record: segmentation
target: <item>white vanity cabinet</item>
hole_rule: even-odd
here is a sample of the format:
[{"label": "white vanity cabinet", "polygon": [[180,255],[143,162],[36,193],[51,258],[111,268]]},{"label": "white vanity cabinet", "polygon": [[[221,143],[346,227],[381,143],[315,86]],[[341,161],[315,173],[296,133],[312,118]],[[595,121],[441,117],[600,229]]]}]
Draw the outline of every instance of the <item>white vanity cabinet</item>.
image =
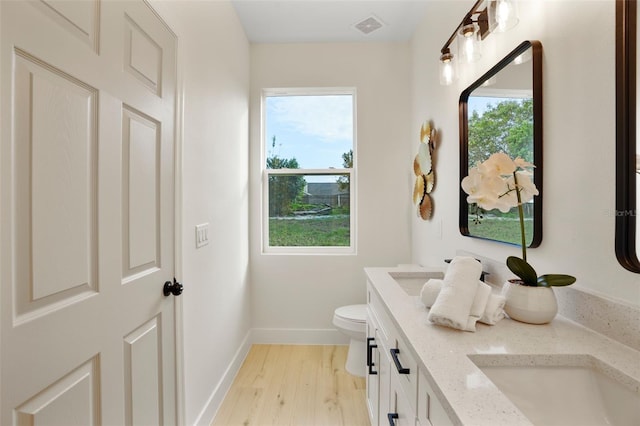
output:
[{"label": "white vanity cabinet", "polygon": [[399,332],[371,283],[367,283],[367,356],[368,372],[366,380],[367,388],[367,404],[372,426],[448,426],[452,424],[443,408],[438,401],[426,377],[424,371],[420,371],[418,363],[409,344]]},{"label": "white vanity cabinet", "polygon": [[403,425],[414,426],[416,421],[417,370],[417,364],[411,355],[406,344],[399,336],[397,330],[386,312],[379,298],[369,284],[367,288],[368,313],[367,318],[367,356],[368,372],[366,381],[367,387],[367,404],[372,426]]}]

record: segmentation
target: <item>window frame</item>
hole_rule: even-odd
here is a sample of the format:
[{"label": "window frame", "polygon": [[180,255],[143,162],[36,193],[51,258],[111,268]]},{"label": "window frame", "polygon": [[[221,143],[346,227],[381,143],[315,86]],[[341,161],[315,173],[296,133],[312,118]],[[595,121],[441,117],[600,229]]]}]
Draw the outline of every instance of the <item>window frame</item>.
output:
[{"label": "window frame", "polygon": [[[262,90],[261,105],[260,141],[261,149],[261,192],[262,196],[261,211],[262,222],[261,239],[262,254],[311,255],[357,255],[356,240],[357,242],[356,218],[357,158],[356,152],[357,142],[357,96],[355,87],[337,87],[327,88],[305,87],[303,88],[268,88]],[[266,98],[279,96],[283,97],[292,96],[330,96],[332,95],[350,95],[352,99],[353,136],[352,141],[353,161],[352,168],[307,169],[303,168],[293,169],[267,169],[266,164],[267,157],[265,137],[266,117]],[[269,177],[275,175],[286,176],[311,175],[316,176],[349,175],[349,204],[350,240],[348,246],[269,246]]]}]

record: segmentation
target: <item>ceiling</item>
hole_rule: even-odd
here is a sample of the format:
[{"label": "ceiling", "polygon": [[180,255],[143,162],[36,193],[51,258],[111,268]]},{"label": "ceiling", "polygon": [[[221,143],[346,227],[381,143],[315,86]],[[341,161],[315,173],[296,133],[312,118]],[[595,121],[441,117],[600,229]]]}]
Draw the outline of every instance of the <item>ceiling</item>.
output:
[{"label": "ceiling", "polygon": [[[231,0],[250,42],[255,43],[292,43],[321,42],[408,41],[418,25],[424,17],[430,0],[263,0]],[[354,26],[370,18],[381,23],[381,27],[365,34]],[[365,29],[373,29],[365,25]]]}]

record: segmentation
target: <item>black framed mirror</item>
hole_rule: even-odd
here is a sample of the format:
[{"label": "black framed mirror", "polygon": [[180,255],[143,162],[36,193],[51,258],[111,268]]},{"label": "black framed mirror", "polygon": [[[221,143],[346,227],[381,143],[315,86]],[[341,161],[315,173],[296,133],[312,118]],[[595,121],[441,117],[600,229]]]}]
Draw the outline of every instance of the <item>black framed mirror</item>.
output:
[{"label": "black framed mirror", "polygon": [[637,228],[637,220],[640,184],[640,152],[637,122],[637,68],[636,63],[638,42],[637,37],[638,8],[636,0],[616,0],[616,198],[615,221],[615,248],[616,256],[620,264],[629,271],[640,273],[640,263],[637,249],[640,248],[640,234]]},{"label": "black framed mirror", "polygon": [[[460,181],[469,174],[469,169],[488,158],[493,153],[503,151],[513,159],[520,157],[536,166],[533,172],[533,181],[540,194],[524,206],[526,243],[528,247],[538,247],[542,240],[542,185],[543,181],[542,114],[542,44],[538,41],[525,41],[461,93],[459,104],[460,138]],[[505,214],[497,210],[484,211],[478,207],[467,203],[467,194],[460,188],[459,215],[459,228],[462,235],[519,245],[521,241],[517,207]]]}]

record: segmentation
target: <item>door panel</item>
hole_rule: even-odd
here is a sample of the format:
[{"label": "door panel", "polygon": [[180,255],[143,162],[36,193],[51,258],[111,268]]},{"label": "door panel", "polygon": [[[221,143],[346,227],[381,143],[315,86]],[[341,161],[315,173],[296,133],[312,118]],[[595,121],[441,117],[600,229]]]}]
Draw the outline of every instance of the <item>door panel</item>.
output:
[{"label": "door panel", "polygon": [[124,280],[134,274],[143,272],[160,266],[159,258],[160,252],[160,222],[161,216],[159,200],[160,188],[159,174],[160,170],[160,127],[158,122],[142,115],[141,113],[125,106],[123,112],[123,248],[123,272]]},{"label": "door panel", "polygon": [[162,388],[160,384],[162,373],[162,348],[160,342],[160,322],[158,318],[153,319],[135,330],[125,337],[125,375],[126,407],[126,426],[141,425],[156,425],[165,424],[162,420]]},{"label": "door panel", "polygon": [[88,45],[95,51],[97,51],[98,43],[98,39],[100,0],[67,1],[53,0],[42,0],[37,2],[33,2],[34,6],[39,8],[42,12],[58,22],[63,27],[80,40]]},{"label": "door panel", "polygon": [[132,19],[129,16],[126,21],[125,40],[125,68],[129,72],[154,93],[160,96],[162,69],[162,47]]},{"label": "door panel", "polygon": [[96,159],[97,131],[96,126],[97,90],[39,59],[19,49],[13,51],[14,73],[14,126],[15,138],[22,142],[15,144],[15,162],[21,165],[16,171],[13,191],[17,195],[15,206],[15,225],[16,283],[20,283],[16,288],[15,321],[19,322],[76,300],[79,295],[88,296],[97,290],[97,242],[95,232],[97,221],[97,211],[95,202],[97,165]]},{"label": "door panel", "polygon": [[38,426],[43,425],[90,425],[99,424],[99,372],[97,359],[92,359],[64,377],[24,404],[16,409],[17,424]]},{"label": "door panel", "polygon": [[68,425],[115,424],[147,425],[175,424],[175,351],[174,296],[164,297],[161,286],[174,277],[174,149],[176,37],[143,0],[94,2],[84,1],[0,2],[0,108],[2,125],[0,132],[0,424]]}]

